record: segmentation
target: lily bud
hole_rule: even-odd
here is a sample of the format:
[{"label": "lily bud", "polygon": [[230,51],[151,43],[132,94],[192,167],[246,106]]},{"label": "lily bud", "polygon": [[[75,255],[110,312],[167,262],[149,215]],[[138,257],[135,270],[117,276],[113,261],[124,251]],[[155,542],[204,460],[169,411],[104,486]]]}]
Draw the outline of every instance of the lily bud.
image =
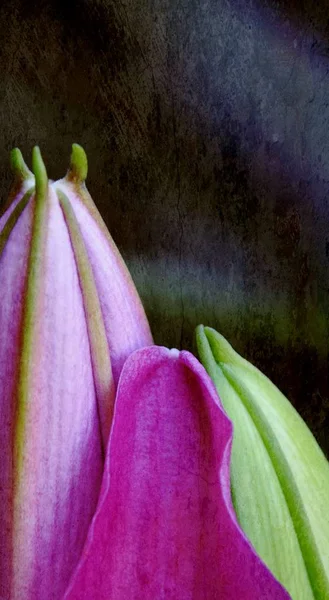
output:
[{"label": "lily bud", "polygon": [[196,332],[198,351],[202,362],[214,382],[225,410],[233,423],[234,430],[231,469],[231,485],[233,502],[239,523],[259,555],[290,594],[293,600],[329,600],[329,594],[329,464],[309,429],[294,408],[273,383],[256,368],[236,353],[227,341],[213,329],[200,325]]},{"label": "lily bud", "polygon": [[130,352],[153,342],[140,300],[124,263],[86,189],[87,160],[82,147],[74,145],[68,175],[60,181],[50,183],[38,147],[33,150],[33,175],[27,168],[18,149],[12,152],[12,162],[16,177],[7,210],[0,219],[0,329],[1,333],[0,356],[0,539],[0,596],[14,600],[37,600],[61,598],[80,555],[98,499],[117,383],[123,365]]}]

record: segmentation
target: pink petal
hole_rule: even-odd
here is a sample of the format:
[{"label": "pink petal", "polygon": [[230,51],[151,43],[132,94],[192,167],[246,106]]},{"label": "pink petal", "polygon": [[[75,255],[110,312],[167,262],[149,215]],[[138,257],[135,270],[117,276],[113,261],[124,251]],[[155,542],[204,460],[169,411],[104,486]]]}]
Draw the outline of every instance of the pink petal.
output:
[{"label": "pink petal", "polygon": [[[0,548],[0,597],[10,598],[11,549],[12,545],[11,535],[12,517],[11,513],[13,476],[12,471],[12,443],[14,412],[14,406],[13,399],[15,394],[16,374],[18,369],[22,313],[25,288],[25,278],[29,253],[29,246],[31,234],[32,208],[31,202],[24,211],[16,225],[15,234],[10,236],[0,257],[0,288],[1,292],[0,313],[0,328],[1,332],[0,355],[0,421],[1,425],[0,448],[0,532],[1,539]],[[0,221],[1,230],[9,215],[5,214]]]},{"label": "pink petal", "polygon": [[[103,468],[102,450],[88,335],[80,286],[69,234],[56,196],[50,191],[41,285],[38,300],[38,319],[35,325],[31,348],[32,361],[27,394],[28,401],[22,412],[14,401],[17,396],[16,381],[21,360],[20,341],[23,311],[28,300],[25,296],[27,261],[31,235],[32,202],[27,206],[10,235],[0,259],[0,286],[2,293],[0,308],[1,343],[0,348],[1,420],[0,453],[1,560],[0,565],[0,596],[14,600],[44,600],[61,598],[73,569],[77,563],[98,498]],[[13,447],[23,434],[23,457],[21,466],[15,462],[12,473]]]},{"label": "pink petal", "polygon": [[25,194],[31,189],[31,195],[34,188],[34,181],[28,180],[29,181],[24,181],[20,187],[4,213],[0,215],[0,233],[4,227],[10,216],[13,212],[22,199]]},{"label": "pink petal", "polygon": [[75,185],[64,179],[55,183],[54,187],[64,192],[70,200],[80,227],[94,276],[102,311],[106,333],[109,345],[114,382],[117,384],[123,366],[128,356],[138,348],[151,345],[153,341],[147,320],[138,294],[125,264],[114,242],[106,228],[98,212],[85,187]]},{"label": "pink petal", "polygon": [[229,468],[232,434],[231,423],[218,404],[218,397],[211,381],[200,363],[190,353],[156,347],[136,351],[126,362],[119,383],[113,425],[99,505],[90,529],[82,558],[65,596],[68,600],[124,600],[128,599],[159,600],[224,599],[243,600],[289,599],[288,595],[256,555],[237,524],[230,499]]}]

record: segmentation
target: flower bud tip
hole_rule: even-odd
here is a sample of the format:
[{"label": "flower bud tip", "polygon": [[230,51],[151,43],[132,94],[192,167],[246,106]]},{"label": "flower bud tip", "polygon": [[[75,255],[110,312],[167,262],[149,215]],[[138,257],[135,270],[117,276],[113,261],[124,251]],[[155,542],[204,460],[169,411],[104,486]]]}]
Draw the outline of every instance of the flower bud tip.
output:
[{"label": "flower bud tip", "polygon": [[46,168],[43,161],[39,146],[34,146],[32,154],[32,164],[33,172],[35,176],[36,186],[36,192],[37,196],[42,197],[46,196],[47,192],[48,182],[48,178]]},{"label": "flower bud tip", "polygon": [[29,169],[26,164],[24,160],[21,152],[19,148],[15,148],[11,151],[10,160],[12,169],[17,179],[23,181],[29,179],[33,177],[33,173]]},{"label": "flower bud tip", "polygon": [[72,145],[72,149],[70,161],[70,166],[69,170],[67,174],[67,179],[78,183],[82,183],[86,180],[88,171],[88,163],[86,154],[84,150],[80,145],[76,143]]}]

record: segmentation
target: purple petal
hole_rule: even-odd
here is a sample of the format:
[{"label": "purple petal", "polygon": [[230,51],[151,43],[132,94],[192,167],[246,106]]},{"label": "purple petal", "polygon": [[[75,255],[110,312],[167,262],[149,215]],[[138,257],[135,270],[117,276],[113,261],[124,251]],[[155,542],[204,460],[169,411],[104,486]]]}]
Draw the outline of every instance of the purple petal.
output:
[{"label": "purple petal", "polygon": [[113,425],[99,505],[90,529],[82,558],[65,596],[69,600],[125,600],[129,598],[151,600],[164,598],[179,600],[204,599],[252,600],[289,599],[288,595],[256,555],[237,524],[230,499],[229,468],[232,434],[231,423],[218,404],[218,397],[211,381],[200,363],[188,352],[170,351],[164,348],[150,347],[136,352],[126,361],[119,383]]}]

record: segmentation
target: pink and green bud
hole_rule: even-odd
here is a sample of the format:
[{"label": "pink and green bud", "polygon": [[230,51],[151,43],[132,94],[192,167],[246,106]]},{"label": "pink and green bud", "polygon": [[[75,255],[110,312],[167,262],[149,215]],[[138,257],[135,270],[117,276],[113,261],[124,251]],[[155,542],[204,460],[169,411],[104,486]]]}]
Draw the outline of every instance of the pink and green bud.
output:
[{"label": "pink and green bud", "polygon": [[201,360],[214,382],[225,410],[232,421],[234,429],[231,470],[231,485],[233,502],[238,521],[259,555],[290,594],[293,600],[329,600],[329,464],[308,427],[293,407],[273,383],[256,368],[236,353],[228,342],[214,330],[200,325],[196,333],[198,350]]},{"label": "pink and green bud", "polygon": [[0,539],[0,597],[16,600],[56,600],[62,597],[72,572],[78,561],[97,502],[103,473],[105,453],[112,420],[116,387],[125,360],[134,350],[152,343],[149,327],[138,295],[121,257],[85,187],[87,160],[82,147],[74,145],[68,175],[60,181],[50,183],[38,147],[33,150],[33,175],[27,168],[18,149],[12,152],[12,162],[16,177],[8,207],[0,220],[0,327],[1,333],[0,356]]}]

